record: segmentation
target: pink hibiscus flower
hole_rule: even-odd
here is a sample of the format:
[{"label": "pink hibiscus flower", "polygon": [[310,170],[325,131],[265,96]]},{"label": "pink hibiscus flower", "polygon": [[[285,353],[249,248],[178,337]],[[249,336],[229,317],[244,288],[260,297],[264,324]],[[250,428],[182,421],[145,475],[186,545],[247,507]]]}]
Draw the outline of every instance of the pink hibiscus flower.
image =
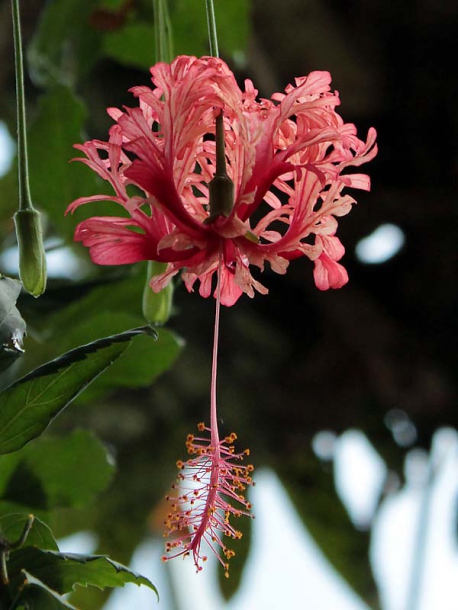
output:
[{"label": "pink hibiscus flower", "polygon": [[[366,142],[357,138],[355,125],[345,124],[334,108],[340,103],[337,93],[330,93],[330,73],[313,71],[309,76],[299,78],[282,93],[275,93],[270,100],[256,100],[257,92],[248,79],[242,92],[226,63],[218,58],[180,56],[170,64],[158,63],[151,70],[154,90],[142,85],[131,90],[139,100],[139,107],[107,110],[116,123],[110,129],[108,142],[93,140],[77,146],[87,157],[79,159],[112,185],[115,194],[80,197],[67,208],[72,212],[82,204],[105,200],[114,201],[124,208],[124,215],[115,217],[94,217],[79,223],[74,238],[89,248],[93,262],[103,265],[116,265],[151,260],[167,263],[166,271],[152,279],[151,288],[159,292],[180,270],[189,292],[198,279],[200,295],[207,297],[212,293],[212,276],[217,270],[222,251],[221,302],[230,307],[244,292],[253,298],[255,291],[265,294],[267,290],[251,273],[251,265],[263,270],[267,261],[274,272],[284,274],[291,260],[305,255],[314,262],[314,278],[318,289],[339,288],[348,281],[347,271],[338,263],[345,250],[336,234],[337,218],[348,213],[355,200],[341,191],[346,187],[370,190],[368,175],[346,173],[346,168],[363,164],[376,156],[375,129],[370,129]],[[215,123],[221,113],[223,117],[227,173],[234,186],[233,205],[217,214],[211,213],[209,187],[216,169]]]}]

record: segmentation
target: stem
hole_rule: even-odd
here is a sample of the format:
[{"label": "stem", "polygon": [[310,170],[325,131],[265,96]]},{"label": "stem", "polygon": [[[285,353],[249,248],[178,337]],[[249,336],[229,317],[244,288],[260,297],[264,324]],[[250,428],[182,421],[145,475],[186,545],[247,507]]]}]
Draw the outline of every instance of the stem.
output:
[{"label": "stem", "polygon": [[32,210],[33,208],[30,191],[28,166],[27,147],[26,120],[23,61],[22,42],[19,4],[19,0],[12,0],[12,12],[15,60],[16,89],[17,107],[17,128],[18,150],[18,170],[19,192],[19,210]]},{"label": "stem", "polygon": [[26,541],[32,527],[35,519],[34,515],[30,514],[25,524],[22,532],[20,536],[17,541],[9,544],[9,549],[17,549],[21,547]]},{"label": "stem", "polygon": [[[148,322],[157,325],[162,325],[166,323],[170,316],[173,298],[173,282],[171,282],[162,290],[158,293],[154,293],[150,286],[150,282],[153,277],[165,271],[168,265],[149,259],[147,267],[147,276],[142,299],[142,306],[143,314]],[[167,0],[153,0],[155,43],[155,61],[169,63],[173,60],[173,49],[172,30],[169,15]],[[154,122],[153,127],[154,133],[159,130],[158,122]]]},{"label": "stem", "polygon": [[153,0],[153,6],[155,21],[155,48],[156,62],[171,62],[173,55],[173,45],[171,25],[167,4],[167,0]]},{"label": "stem", "polygon": [[217,35],[216,21],[213,0],[206,0],[206,8],[208,29],[209,43],[210,55],[214,57],[219,57],[219,53]]},{"label": "stem", "polygon": [[219,336],[220,316],[221,294],[222,255],[222,250],[220,250],[218,263],[216,296],[215,317],[212,361],[211,386],[210,418],[211,440],[216,449],[219,443],[219,437],[217,415],[217,368],[218,352]]},{"label": "stem", "polygon": [[10,550],[18,549],[24,544],[30,532],[34,521],[34,515],[29,515],[22,532],[17,541],[11,543],[5,539],[0,538],[0,582],[4,585],[8,585],[9,581],[7,567],[7,560]]},{"label": "stem", "polygon": [[6,585],[10,584],[9,583],[8,573],[7,568],[7,554],[8,554],[7,550],[3,549],[0,552],[0,580],[1,584]]},{"label": "stem", "polygon": [[[232,180],[228,177],[226,167],[224,128],[223,109],[216,117],[215,135],[216,147],[216,171],[213,178],[209,184],[209,216],[204,222],[207,224],[211,224],[221,216],[229,217],[232,211],[234,203],[234,186]],[[206,6],[210,55],[214,57],[219,57],[216,22],[213,0],[206,0]]]}]

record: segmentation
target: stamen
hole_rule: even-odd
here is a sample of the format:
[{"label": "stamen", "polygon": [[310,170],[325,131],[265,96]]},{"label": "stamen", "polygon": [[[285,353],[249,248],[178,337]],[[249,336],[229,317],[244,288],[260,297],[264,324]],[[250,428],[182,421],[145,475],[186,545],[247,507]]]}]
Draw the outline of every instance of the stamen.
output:
[{"label": "stamen", "polygon": [[166,527],[166,535],[172,538],[166,545],[166,555],[161,559],[165,561],[180,556],[186,557],[192,553],[197,572],[201,570],[206,557],[201,551],[201,545],[204,540],[223,566],[228,576],[229,564],[226,562],[236,554],[233,550],[227,548],[223,540],[223,535],[238,541],[243,535],[230,524],[230,517],[250,516],[251,503],[247,501],[242,493],[235,493],[245,490],[247,486],[252,484],[251,474],[254,468],[251,464],[245,465],[240,463],[245,456],[245,452],[228,451],[227,438],[216,442],[211,438],[215,436],[211,428],[204,426],[203,430],[210,434],[210,438],[195,438],[190,445],[195,456],[186,462],[178,461],[180,472],[178,476],[179,482],[175,487],[178,491],[173,495],[167,496],[171,509],[164,523]]}]

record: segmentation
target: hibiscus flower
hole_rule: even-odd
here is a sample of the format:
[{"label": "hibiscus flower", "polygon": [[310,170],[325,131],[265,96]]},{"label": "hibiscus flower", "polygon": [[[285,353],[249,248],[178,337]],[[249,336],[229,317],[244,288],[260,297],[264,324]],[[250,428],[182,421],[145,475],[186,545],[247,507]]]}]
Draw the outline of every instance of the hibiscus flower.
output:
[{"label": "hibiscus flower", "polygon": [[[337,218],[349,212],[355,200],[343,191],[346,187],[370,190],[370,180],[366,174],[347,173],[349,166],[357,167],[373,158],[377,153],[375,129],[370,129],[366,141],[359,140],[354,124],[345,124],[335,109],[339,102],[338,94],[330,91],[331,78],[329,72],[313,72],[268,99],[257,100],[257,91],[249,79],[241,90],[230,68],[220,58],[180,56],[170,64],[160,63],[151,68],[153,89],[145,86],[132,87],[131,91],[139,101],[137,108],[107,109],[115,123],[110,129],[108,142],[94,140],[75,146],[86,155],[79,159],[112,185],[114,195],[93,195],[76,199],[67,210],[72,212],[82,204],[110,200],[120,205],[125,213],[115,217],[91,217],[76,227],[75,238],[89,248],[92,260],[99,265],[116,265],[152,260],[167,264],[165,271],[151,279],[151,289],[160,292],[180,271],[188,291],[199,281],[199,293],[206,298],[212,293],[212,276],[218,269],[221,254],[221,303],[231,307],[244,292],[252,298],[256,291],[264,294],[268,291],[252,274],[253,266],[263,271],[267,263],[274,272],[284,274],[291,260],[304,256],[314,262],[314,279],[318,289],[339,288],[348,281],[347,271],[339,262],[345,250],[336,234]],[[210,192],[218,161],[216,126],[219,116],[224,141],[223,155],[230,185],[230,201],[211,201]]]}]

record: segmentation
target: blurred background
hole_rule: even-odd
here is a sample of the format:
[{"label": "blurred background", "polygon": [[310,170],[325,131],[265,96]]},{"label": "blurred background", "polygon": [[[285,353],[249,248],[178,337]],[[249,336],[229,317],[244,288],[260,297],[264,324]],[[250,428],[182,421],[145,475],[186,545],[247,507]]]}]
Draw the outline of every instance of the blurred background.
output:
[{"label": "blurred background", "polygon": [[[339,291],[319,292],[314,286],[310,261],[293,261],[286,276],[265,273],[269,296],[245,297],[222,313],[219,385],[219,403],[223,429],[237,431],[242,447],[248,446],[257,471],[257,485],[252,492],[256,521],[248,522],[227,582],[215,566],[196,576],[191,562],[160,565],[165,494],[175,475],[175,460],[184,456],[184,439],[208,413],[214,303],[176,286],[173,316],[153,347],[144,337],[52,426],[51,434],[63,434],[82,426],[98,435],[116,458],[117,470],[110,487],[84,510],[60,509],[47,516],[62,538],[84,529],[85,535],[65,540],[71,550],[104,551],[118,560],[135,565],[158,585],[163,610],[222,608],[238,609],[347,610],[451,610],[458,606],[458,510],[457,292],[458,83],[454,58],[458,28],[458,4],[449,0],[406,0],[400,3],[375,0],[214,0],[222,55],[240,79],[251,78],[264,98],[311,70],[329,70],[342,101],[339,111],[346,122],[355,122],[362,140],[372,125],[378,130],[379,155],[364,169],[372,178],[372,192],[355,194],[359,204],[338,225],[351,282]],[[76,197],[101,192],[101,186],[83,165],[67,163],[74,155],[71,144],[95,137],[105,140],[111,123],[104,108],[134,104],[127,88],[149,83],[148,66],[154,62],[153,15],[149,0],[23,0],[22,4],[24,41],[28,60],[27,89],[32,193],[37,206],[45,213],[50,282],[47,293],[37,301],[23,295],[17,304],[28,326],[25,351],[0,377],[3,386],[39,364],[75,346],[141,324],[141,299],[146,267],[94,268],[82,248],[71,244],[75,225],[87,215],[110,212],[104,203],[64,218],[65,207]],[[15,277],[17,266],[12,218],[17,202],[14,161],[15,91],[10,2],[0,1],[0,207],[1,273]],[[207,54],[204,0],[170,0],[176,54]],[[130,586],[107,602],[105,593],[80,590],[71,598],[84,608],[155,607],[155,596]]]}]

